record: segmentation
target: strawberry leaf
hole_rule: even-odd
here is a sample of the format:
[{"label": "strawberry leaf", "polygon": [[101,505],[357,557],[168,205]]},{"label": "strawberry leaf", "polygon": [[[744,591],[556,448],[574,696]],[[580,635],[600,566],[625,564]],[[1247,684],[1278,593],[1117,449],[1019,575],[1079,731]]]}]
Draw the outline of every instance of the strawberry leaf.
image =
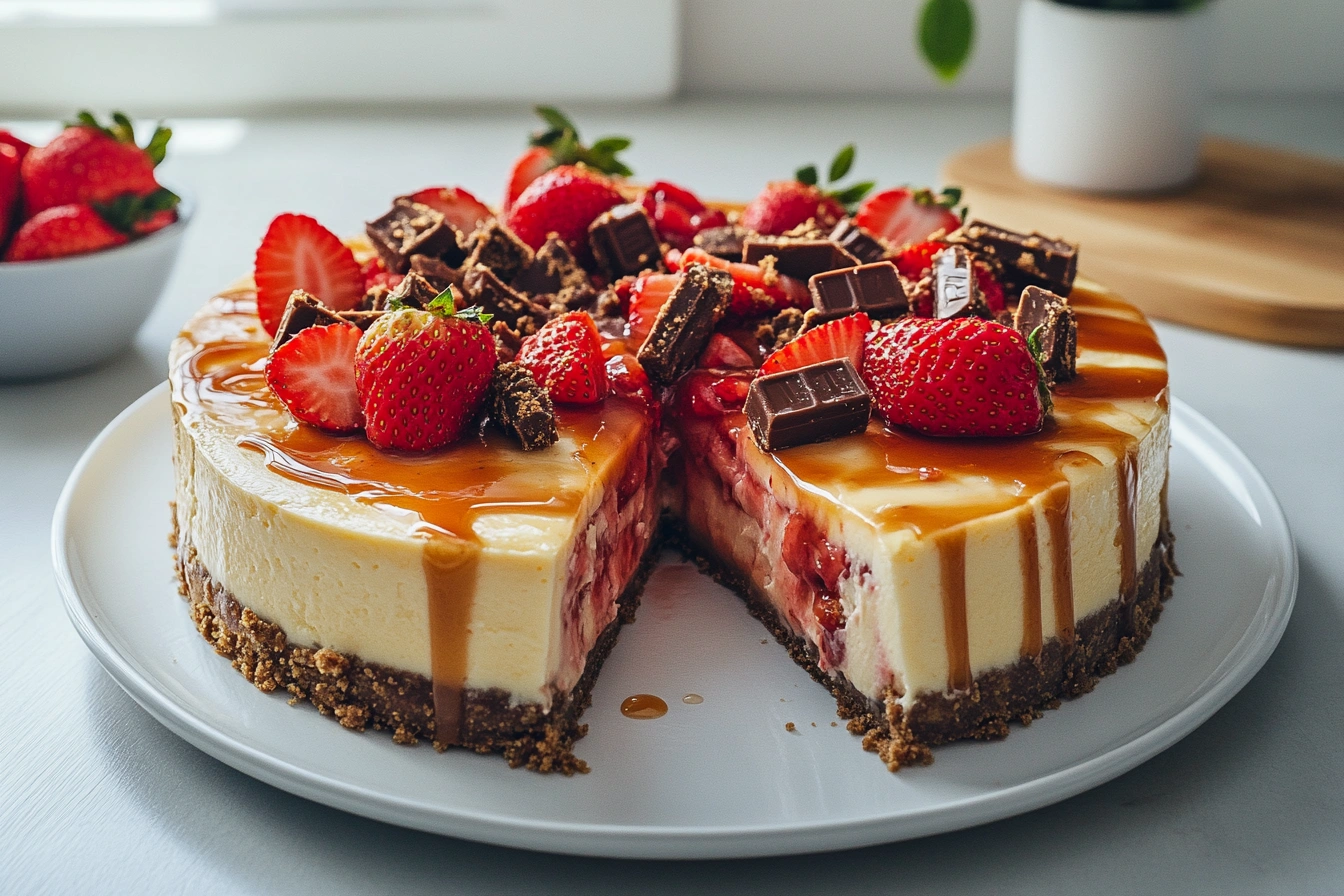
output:
[{"label": "strawberry leaf", "polygon": [[559,132],[568,131],[577,135],[577,129],[571,121],[564,114],[554,107],[539,105],[535,107],[535,111],[552,130]]},{"label": "strawberry leaf", "polygon": [[155,166],[159,165],[166,156],[167,145],[173,133],[172,129],[160,123],[156,128],[148,143],[144,148]]},{"label": "strawberry leaf", "polygon": [[529,145],[549,148],[554,165],[563,165],[580,163],[603,173],[628,177],[633,174],[632,170],[616,157],[618,153],[630,147],[632,141],[627,137],[610,136],[599,139],[590,148],[581,142],[576,127],[570,119],[554,107],[538,106],[535,110],[549,128],[543,131],[534,132],[529,139]]},{"label": "strawberry leaf", "polygon": [[[494,316],[491,314],[484,312],[482,306],[470,306],[450,315],[458,319],[476,322],[487,326]],[[431,303],[431,308],[443,298],[443,294]],[[451,295],[451,287],[445,293]]]},{"label": "strawberry leaf", "polygon": [[1038,326],[1027,337],[1027,345],[1037,371],[1038,379],[1037,386],[1039,398],[1045,415],[1050,415],[1053,406],[1051,394],[1047,384],[1047,376],[1043,365],[1044,355],[1040,345],[1040,335],[1044,326]]},{"label": "strawberry leaf", "polygon": [[918,45],[926,61],[940,79],[949,83],[956,78],[969,57],[974,38],[974,15],[967,0],[928,0],[921,11],[918,26]]},{"label": "strawberry leaf", "polygon": [[828,183],[833,183],[842,179],[850,171],[855,157],[856,151],[854,144],[848,144],[839,151],[832,161],[828,173]]},{"label": "strawberry leaf", "polygon": [[590,149],[591,154],[602,156],[614,156],[614,154],[630,147],[633,143],[629,138],[621,137],[605,137],[595,142]]},{"label": "strawberry leaf", "polygon": [[818,172],[816,166],[810,164],[798,169],[795,173],[795,179],[804,184],[810,186],[815,186],[818,182]]},{"label": "strawberry leaf", "polygon": [[106,203],[94,204],[95,211],[112,227],[126,233],[132,233],[135,225],[158,212],[174,208],[179,204],[180,198],[170,190],[161,187],[154,192],[144,195],[125,193]]},{"label": "strawberry leaf", "polygon": [[865,181],[837,191],[826,194],[835,199],[846,207],[852,206],[862,200],[876,185],[876,181]]},{"label": "strawberry leaf", "polygon": [[428,304],[427,309],[432,312],[438,313],[442,316],[453,316],[455,313],[455,298],[451,286],[448,286]]}]

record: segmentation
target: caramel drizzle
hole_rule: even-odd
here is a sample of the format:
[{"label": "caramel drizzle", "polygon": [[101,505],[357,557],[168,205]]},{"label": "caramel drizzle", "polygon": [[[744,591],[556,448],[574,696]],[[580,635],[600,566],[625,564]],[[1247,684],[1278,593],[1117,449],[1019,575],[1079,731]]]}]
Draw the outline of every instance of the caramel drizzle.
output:
[{"label": "caramel drizzle", "polygon": [[1071,646],[1075,639],[1075,622],[1070,515],[1071,509],[1071,490],[1066,480],[1046,493],[1043,506],[1051,537],[1052,586],[1056,633],[1063,644]]},{"label": "caramel drizzle", "polygon": [[1132,603],[1136,597],[1137,577],[1137,547],[1136,543],[1138,502],[1138,460],[1135,446],[1130,445],[1117,465],[1119,516],[1120,523],[1117,535],[1119,541],[1121,565],[1121,597],[1127,603]]},{"label": "caramel drizzle", "polygon": [[1035,514],[1028,504],[1018,515],[1019,539],[1024,585],[1022,656],[1034,658],[1039,656],[1043,647],[1042,603],[1039,546]]},{"label": "caramel drizzle", "polygon": [[969,638],[966,595],[966,532],[964,527],[956,527],[941,533],[938,537],[945,634],[949,661],[948,688],[953,691],[964,691],[970,688],[972,681],[969,651]]}]

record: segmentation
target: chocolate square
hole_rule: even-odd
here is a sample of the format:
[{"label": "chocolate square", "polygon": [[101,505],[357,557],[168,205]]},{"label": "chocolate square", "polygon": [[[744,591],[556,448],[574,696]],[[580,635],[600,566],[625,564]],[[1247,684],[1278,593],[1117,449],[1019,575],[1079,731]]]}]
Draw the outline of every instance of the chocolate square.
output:
[{"label": "chocolate square", "polygon": [[557,294],[563,289],[588,285],[588,276],[576,261],[565,242],[557,237],[552,236],[536,251],[532,260],[509,281],[509,285],[517,291],[533,296]]},{"label": "chocolate square", "polygon": [[874,318],[893,317],[906,313],[910,303],[904,285],[894,264],[888,260],[875,263],[812,275],[808,284],[817,315],[823,323],[861,310]]},{"label": "chocolate square", "polygon": [[442,292],[421,275],[413,271],[407,273],[399,284],[388,293],[381,308],[374,310],[385,310],[389,308],[397,307],[397,303],[414,309],[426,309]]},{"label": "chocolate square", "polygon": [[506,285],[491,269],[479,264],[467,270],[461,284],[467,304],[481,306],[483,310],[524,336],[534,332],[547,315],[546,310],[532,302],[529,298]]},{"label": "chocolate square", "polygon": [[738,261],[743,257],[744,241],[750,232],[738,225],[726,225],[720,227],[708,228],[697,233],[693,239],[694,245],[701,248],[709,254],[731,261]]},{"label": "chocolate square", "polygon": [[661,247],[652,222],[643,208],[635,204],[617,205],[597,217],[588,228],[589,240],[595,259],[611,280],[649,270],[663,271]]},{"label": "chocolate square", "polygon": [[335,311],[326,307],[314,296],[302,290],[295,289],[290,295],[270,348],[272,354],[299,332],[311,326],[323,326],[342,322]]},{"label": "chocolate square", "polygon": [[461,266],[465,272],[480,264],[486,266],[504,283],[510,282],[521,270],[534,260],[534,251],[498,220],[492,219],[472,234],[472,245],[469,253]]},{"label": "chocolate square", "polygon": [[726,271],[713,269],[701,264],[691,264],[684,268],[676,286],[656,317],[649,333],[636,356],[651,379],[658,384],[671,384],[692,367],[715,327],[726,311],[733,286],[732,276]]},{"label": "chocolate square", "polygon": [[409,272],[417,274],[425,279],[429,284],[440,292],[447,288],[460,286],[461,272],[457,269],[449,265],[439,258],[414,253],[409,260]]},{"label": "chocolate square", "polygon": [[1078,246],[1037,233],[1023,234],[973,219],[950,237],[978,254],[983,254],[993,259],[1002,269],[1006,287],[1013,290],[1035,285],[1065,297],[1070,293],[1076,276]]},{"label": "chocolate square", "polygon": [[867,426],[871,410],[871,396],[849,358],[842,358],[779,373],[759,377],[751,383],[744,409],[751,433],[762,450],[770,451],[827,440],[859,432]]},{"label": "chocolate square", "polygon": [[932,270],[934,309],[934,317],[939,319],[975,316],[992,319],[992,315],[980,290],[970,254],[964,247],[953,245],[944,249],[934,257]]},{"label": "chocolate square", "polygon": [[366,234],[388,270],[397,273],[405,273],[409,268],[409,257],[415,253],[434,257],[443,257],[451,264],[453,255],[460,255],[456,230],[445,221],[441,213],[427,206],[407,201],[398,201],[382,216],[366,224]]},{"label": "chocolate square", "polygon": [[491,382],[491,398],[493,418],[500,427],[517,439],[525,451],[544,449],[558,441],[558,432],[552,402],[546,390],[540,387],[528,369],[517,363],[507,362],[496,365]]},{"label": "chocolate square", "polygon": [[841,219],[829,234],[829,238],[850,254],[859,259],[860,263],[867,264],[875,263],[887,257],[888,250],[881,240],[846,217]]},{"label": "chocolate square", "polygon": [[775,256],[775,268],[779,273],[804,281],[816,274],[836,269],[853,267],[859,264],[859,260],[829,239],[802,239],[786,237],[757,235],[753,234],[745,238],[742,259],[745,263],[758,264],[767,256]]},{"label": "chocolate square", "polygon": [[1042,366],[1051,384],[1070,380],[1076,375],[1077,327],[1076,317],[1066,301],[1058,295],[1035,286],[1029,286],[1024,289],[1013,319],[1013,326],[1025,337],[1030,338],[1033,332],[1037,333],[1036,340],[1042,356]]}]

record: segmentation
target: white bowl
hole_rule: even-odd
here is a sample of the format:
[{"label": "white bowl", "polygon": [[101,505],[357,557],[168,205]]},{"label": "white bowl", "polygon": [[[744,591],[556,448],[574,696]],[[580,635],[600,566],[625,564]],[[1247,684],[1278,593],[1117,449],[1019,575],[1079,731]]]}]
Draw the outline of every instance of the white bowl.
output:
[{"label": "white bowl", "polygon": [[183,235],[191,219],[194,205],[184,197],[177,221],[149,235],[116,248],[61,259],[21,262],[0,262],[0,380],[33,379],[71,372],[94,366],[126,350],[159,298],[177,259]]}]

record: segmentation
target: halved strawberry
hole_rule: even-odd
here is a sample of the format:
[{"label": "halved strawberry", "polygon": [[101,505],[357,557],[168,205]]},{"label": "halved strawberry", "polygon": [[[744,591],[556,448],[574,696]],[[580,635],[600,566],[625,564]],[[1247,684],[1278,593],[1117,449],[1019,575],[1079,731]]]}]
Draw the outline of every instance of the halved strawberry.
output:
[{"label": "halved strawberry", "polygon": [[648,335],[659,312],[676,287],[680,277],[676,274],[650,274],[638,278],[631,288],[627,314],[631,343],[636,346],[642,345]]},{"label": "halved strawberry", "polygon": [[754,365],[751,356],[735,341],[723,333],[713,333],[710,338],[698,362],[699,367],[710,369],[751,369]]},{"label": "halved strawberry", "polygon": [[869,197],[861,203],[853,217],[855,223],[894,246],[900,246],[925,240],[938,231],[952,231],[961,225],[961,217],[953,210],[961,200],[960,188],[950,187],[935,195],[930,189],[902,187],[886,190]]},{"label": "halved strawberry", "polygon": [[812,307],[812,300],[806,284],[794,278],[750,264],[729,261],[709,254],[699,247],[692,247],[681,253],[678,262],[680,267],[697,263],[727,271],[733,277],[734,287],[730,301],[729,314],[741,317],[753,317],[773,314],[787,307],[806,309]]},{"label": "halved strawberry", "polygon": [[394,289],[405,276],[388,271],[385,264],[379,256],[373,255],[360,266],[360,272],[365,292],[377,286]]},{"label": "halved strawberry", "polygon": [[356,386],[355,360],[356,350],[363,333],[357,326],[346,323],[305,328],[286,342],[267,359],[265,371],[267,383],[295,418],[331,432],[350,432],[363,427],[364,419]]},{"label": "halved strawberry", "polygon": [[727,217],[721,210],[708,208],[692,191],[666,181],[656,181],[645,190],[640,202],[653,221],[661,239],[677,249],[684,249],[692,245],[695,235],[704,229],[726,225]]},{"label": "halved strawberry", "polygon": [[275,334],[291,293],[297,288],[315,295],[328,307],[336,311],[353,309],[365,294],[364,279],[352,252],[338,237],[309,216],[286,213],[278,216],[273,220],[256,253],[254,272],[257,294],[258,313],[263,326],[270,335]]},{"label": "halved strawberry", "polygon": [[903,246],[896,254],[893,259],[901,276],[912,282],[917,281],[929,273],[932,268],[934,256],[949,244],[941,241],[927,240]]},{"label": "halved strawberry", "polygon": [[558,403],[579,404],[593,404],[605,398],[609,387],[600,334],[592,317],[585,311],[574,311],[549,321],[538,332],[524,340],[515,360],[528,369],[541,387],[547,390],[552,400]]},{"label": "halved strawberry", "polygon": [[548,147],[537,146],[528,149],[517,158],[511,167],[504,200],[501,206],[501,213],[506,214],[528,185],[557,164]]},{"label": "halved strawberry", "polygon": [[871,329],[871,321],[865,313],[859,312],[823,324],[805,332],[801,336],[772,353],[762,364],[759,374],[764,375],[797,369],[825,361],[847,358],[853,363],[856,371],[861,370],[865,338]]},{"label": "halved strawberry", "polygon": [[479,224],[492,216],[491,210],[470,193],[461,187],[427,187],[408,196],[412,201],[433,208],[441,213],[450,225],[463,234],[471,234]]}]

